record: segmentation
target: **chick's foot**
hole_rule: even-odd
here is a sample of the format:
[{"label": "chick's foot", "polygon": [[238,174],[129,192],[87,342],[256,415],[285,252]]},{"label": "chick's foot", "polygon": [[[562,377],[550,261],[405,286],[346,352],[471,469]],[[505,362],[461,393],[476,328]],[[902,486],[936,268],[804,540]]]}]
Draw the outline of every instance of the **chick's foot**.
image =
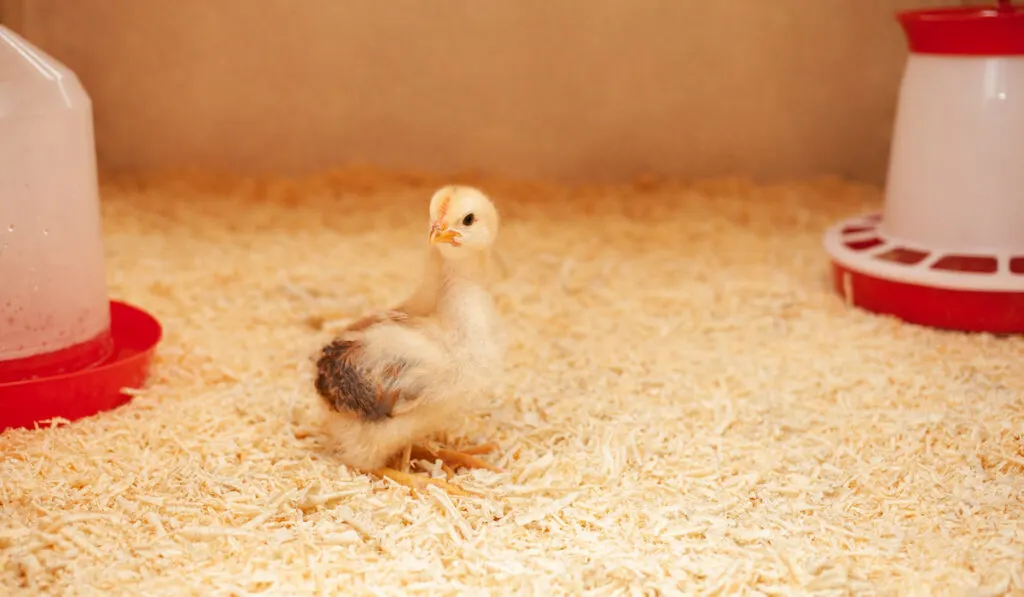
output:
[{"label": "chick's foot", "polygon": [[433,462],[440,460],[443,468],[450,478],[454,475],[454,470],[460,468],[478,468],[496,472],[503,472],[501,469],[488,463],[477,457],[477,455],[487,454],[495,450],[497,446],[493,444],[484,444],[477,446],[473,446],[457,450],[441,449],[433,450],[419,445],[413,446],[411,454],[412,458]]},{"label": "chick's foot", "polygon": [[429,485],[434,485],[452,495],[459,496],[468,496],[475,495],[458,486],[443,480],[400,471],[389,467],[385,467],[372,472],[382,478],[387,478],[416,492],[426,492]]}]

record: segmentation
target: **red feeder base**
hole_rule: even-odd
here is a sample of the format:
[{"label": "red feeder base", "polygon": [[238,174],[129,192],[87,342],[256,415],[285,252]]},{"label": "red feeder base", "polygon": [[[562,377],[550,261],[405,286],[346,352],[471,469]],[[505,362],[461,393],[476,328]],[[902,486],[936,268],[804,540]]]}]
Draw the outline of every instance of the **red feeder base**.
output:
[{"label": "red feeder base", "polygon": [[832,268],[834,287],[851,304],[872,312],[894,316],[910,323],[949,330],[1006,334],[1024,333],[1024,293],[1004,292],[969,291],[927,287],[883,279],[855,271],[833,261]]},{"label": "red feeder base", "polygon": [[146,380],[153,355],[162,335],[162,330],[157,320],[145,311],[118,301],[111,301],[111,333],[114,345],[112,354],[100,364],[74,372],[9,383],[0,383],[0,431],[11,428],[30,428],[49,419],[60,418],[72,421],[120,406],[132,399],[123,389],[140,387]]},{"label": "red feeder base", "polygon": [[848,303],[872,312],[894,316],[911,323],[949,330],[1003,334],[1024,333],[1024,257],[1010,252],[985,251],[966,253],[909,244],[885,234],[881,214],[871,214],[836,223],[825,233],[824,245],[831,258],[834,288]]}]

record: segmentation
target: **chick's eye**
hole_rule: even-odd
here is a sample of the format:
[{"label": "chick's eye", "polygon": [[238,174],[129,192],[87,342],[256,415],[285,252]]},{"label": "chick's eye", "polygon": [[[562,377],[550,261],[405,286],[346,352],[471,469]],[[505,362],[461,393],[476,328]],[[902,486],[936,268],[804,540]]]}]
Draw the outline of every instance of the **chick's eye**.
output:
[{"label": "chick's eye", "polygon": [[465,226],[469,226],[473,224],[475,220],[475,218],[474,214],[470,213],[471,214],[468,214],[463,218],[462,223]]}]

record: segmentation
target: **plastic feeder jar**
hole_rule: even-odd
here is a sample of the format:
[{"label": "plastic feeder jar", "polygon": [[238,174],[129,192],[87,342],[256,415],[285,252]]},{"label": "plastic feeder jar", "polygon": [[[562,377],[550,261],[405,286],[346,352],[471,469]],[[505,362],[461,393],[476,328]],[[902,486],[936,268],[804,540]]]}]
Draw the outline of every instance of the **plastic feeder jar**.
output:
[{"label": "plastic feeder jar", "polygon": [[[110,408],[127,400],[120,389],[143,382],[151,353],[160,336],[159,325],[145,314],[108,300],[90,98],[70,70],[0,25],[0,431],[9,427],[29,427],[48,418],[61,417],[71,420]],[[130,329],[125,329],[124,320],[129,311]]]},{"label": "plastic feeder jar", "polygon": [[849,303],[873,312],[892,315],[912,323],[954,330],[1007,334],[1024,332],[1024,8],[1003,1],[996,5],[908,11],[897,14],[910,50],[900,88],[883,213],[859,216],[836,224],[825,233],[824,245],[832,260],[834,285]]}]

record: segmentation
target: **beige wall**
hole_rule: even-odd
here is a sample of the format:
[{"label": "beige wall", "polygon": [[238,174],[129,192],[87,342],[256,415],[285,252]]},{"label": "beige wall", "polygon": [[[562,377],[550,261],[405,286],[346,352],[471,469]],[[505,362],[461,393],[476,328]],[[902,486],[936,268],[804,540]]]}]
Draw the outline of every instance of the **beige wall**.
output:
[{"label": "beige wall", "polygon": [[113,170],[196,166],[246,171],[303,172],[360,160],[385,166],[443,171],[479,169],[506,175],[570,180],[624,178],[646,170],[687,177],[740,173],[766,178],[804,177],[826,172],[876,182],[883,179],[896,91],[906,51],[892,11],[909,7],[961,4],[959,0],[353,0],[2,0],[9,24],[77,72],[94,100],[100,162]]}]

